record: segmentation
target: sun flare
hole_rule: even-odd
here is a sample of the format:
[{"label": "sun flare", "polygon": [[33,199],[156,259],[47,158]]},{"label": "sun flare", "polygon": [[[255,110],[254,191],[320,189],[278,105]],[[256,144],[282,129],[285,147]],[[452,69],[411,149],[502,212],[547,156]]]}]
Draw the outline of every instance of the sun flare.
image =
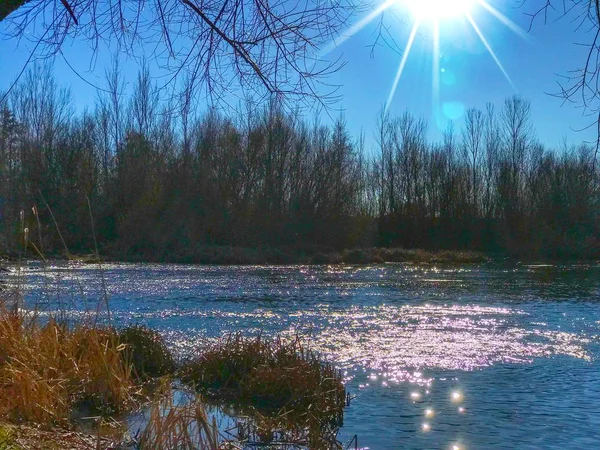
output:
[{"label": "sun flare", "polygon": [[[350,27],[323,49],[320,56],[324,56],[342,44],[391,8],[396,8],[414,18],[407,42],[404,47],[385,107],[386,113],[391,105],[411,52],[416,37],[423,26],[424,35],[429,35],[432,45],[432,85],[434,108],[439,104],[440,79],[444,69],[440,67],[441,43],[444,38],[441,34],[443,30],[447,31],[448,27],[442,26],[459,20],[464,22],[475,34],[509,84],[516,89],[510,77],[482,27],[478,23],[478,16],[482,14],[490,15],[511,31],[526,41],[531,41],[526,32],[500,11],[492,5],[493,0],[382,0],[382,2],[368,14]],[[457,27],[457,32],[465,33],[465,26]]]},{"label": "sun flare", "polygon": [[417,19],[421,21],[433,21],[437,22],[450,20],[463,17],[470,13],[477,0],[398,0],[398,3],[405,8]]}]

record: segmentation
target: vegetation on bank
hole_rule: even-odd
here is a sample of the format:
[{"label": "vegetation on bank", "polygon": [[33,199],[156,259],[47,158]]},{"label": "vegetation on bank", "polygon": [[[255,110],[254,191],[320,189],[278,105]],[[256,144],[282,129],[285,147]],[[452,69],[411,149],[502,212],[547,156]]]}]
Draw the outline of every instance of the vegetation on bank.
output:
[{"label": "vegetation on bank", "polygon": [[[178,253],[170,252],[166,254],[150,255],[108,255],[100,257],[94,254],[76,255],[71,253],[67,259],[83,263],[92,264],[104,261],[129,262],[153,262],[195,264],[220,265],[301,264],[358,264],[401,263],[420,263],[427,264],[444,263],[467,264],[488,262],[494,260],[496,256],[489,256],[481,252],[444,250],[438,251],[430,251],[419,249],[379,248],[356,248],[337,252],[327,248],[314,247],[308,251],[302,251],[291,248],[284,248],[278,249],[266,247],[256,248],[249,248],[226,246],[199,247],[192,252]],[[52,258],[60,260],[65,258],[62,253]],[[35,260],[36,254],[28,254]]]},{"label": "vegetation on bank", "polygon": [[[314,247],[307,250],[300,250],[289,247],[279,248],[266,247],[254,248],[249,248],[229,246],[212,246],[210,247],[200,247],[182,252],[169,252],[165,254],[151,255],[115,255],[114,259],[118,261],[139,262],[160,262],[223,265],[285,264],[373,264],[391,262],[420,263],[479,263],[488,261],[492,259],[481,252],[444,250],[438,251],[428,251],[420,249],[380,248],[359,248],[337,251],[324,247]],[[79,258],[82,261],[89,260],[92,256]]]},{"label": "vegetation on bank", "polygon": [[62,237],[77,254],[94,251],[97,242],[99,253],[119,259],[144,259],[211,260],[210,248],[292,248],[309,253],[312,247],[327,247],[335,253],[347,248],[390,247],[479,251],[550,258],[600,257],[600,164],[596,164],[595,149],[586,144],[549,149],[537,140],[527,100],[514,96],[497,108],[489,104],[485,110],[467,109],[463,123],[447,130],[441,143],[427,141],[427,123],[409,113],[398,116],[382,115],[378,121],[373,148],[364,148],[363,141],[352,138],[342,119],[330,126],[309,123],[273,104],[265,108],[250,108],[236,116],[226,117],[215,111],[197,115],[193,104],[185,111],[161,101],[148,73],[141,73],[130,97],[114,102],[108,93],[100,93],[96,108],[74,115],[69,92],[55,85],[50,68],[36,67],[22,77],[0,108],[0,248],[20,248],[23,227],[29,230],[30,251],[51,254],[63,251]]},{"label": "vegetation on bank", "polygon": [[181,379],[209,397],[226,398],[237,405],[251,405],[264,416],[278,416],[284,419],[288,428],[294,428],[301,424],[308,427],[315,422],[318,426],[337,425],[343,421],[343,412],[348,400],[341,375],[333,365],[324,362],[298,339],[287,341],[280,339],[270,340],[260,336],[253,338],[245,338],[240,333],[227,337],[208,347],[185,363],[181,369]]},{"label": "vegetation on bank", "polygon": [[[284,441],[304,448],[319,449],[337,448],[336,434],[347,400],[341,374],[330,364],[325,362],[299,341],[255,339],[231,336],[196,352],[193,358],[180,365],[157,331],[143,326],[132,326],[121,330],[98,324],[94,315],[73,324],[55,317],[42,319],[35,311],[23,311],[6,301],[0,301],[0,450],[11,450],[64,448],[60,444],[73,443],[72,448],[83,449],[93,441],[95,448],[110,448],[125,439],[125,426],[114,428],[107,436],[99,427],[94,433],[83,433],[76,425],[83,415],[114,423],[136,411],[144,411],[146,418],[136,437],[128,437],[129,448],[148,449],[197,448],[201,449],[236,448],[250,440],[264,444]],[[206,405],[198,395],[190,395],[185,402],[175,398],[171,380],[180,379],[208,396],[214,402],[235,406],[246,412],[238,436],[225,438],[215,422],[210,420]],[[30,429],[38,430],[26,437]]]}]

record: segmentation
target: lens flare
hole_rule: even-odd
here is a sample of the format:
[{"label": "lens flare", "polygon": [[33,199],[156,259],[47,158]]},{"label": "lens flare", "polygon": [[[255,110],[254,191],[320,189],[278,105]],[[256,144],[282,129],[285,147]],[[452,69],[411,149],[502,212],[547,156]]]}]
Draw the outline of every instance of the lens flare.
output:
[{"label": "lens flare", "polygon": [[420,23],[417,21],[414,25],[412,30],[406,47],[402,58],[395,78],[386,103],[385,111],[387,112],[390,106],[395,94],[398,85],[402,75],[412,47],[414,40],[419,28]]},{"label": "lens flare", "polygon": [[516,89],[508,73],[475,19],[477,12],[484,12],[492,16],[502,24],[524,40],[531,41],[527,33],[486,0],[385,0],[369,13],[345,31],[341,33],[339,38],[332,42],[321,51],[320,56],[323,56],[340,46],[349,38],[360,31],[393,6],[413,16],[414,22],[389,93],[385,108],[386,112],[391,105],[411,52],[416,36],[422,25],[427,24],[431,27],[433,60],[432,72],[433,76],[432,96],[434,111],[439,103],[440,75],[440,42],[443,38],[440,34],[440,27],[442,23],[448,24],[459,20],[465,20],[469,23],[500,71],[512,87]]}]

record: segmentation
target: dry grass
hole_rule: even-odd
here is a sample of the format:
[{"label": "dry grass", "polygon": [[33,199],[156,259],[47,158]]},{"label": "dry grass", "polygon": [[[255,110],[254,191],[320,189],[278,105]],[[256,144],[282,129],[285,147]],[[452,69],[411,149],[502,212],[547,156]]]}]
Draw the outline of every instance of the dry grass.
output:
[{"label": "dry grass", "polygon": [[47,426],[57,425],[68,426],[73,410],[82,404],[109,413],[124,412],[134,404],[135,385],[130,364],[125,361],[122,354],[125,347],[119,344],[117,332],[109,328],[78,325],[71,327],[51,319],[42,324],[34,318],[30,318],[19,312],[11,311],[0,304],[0,400],[0,419],[15,423],[30,422]]},{"label": "dry grass", "polygon": [[147,379],[159,377],[172,374],[175,370],[175,363],[174,358],[161,335],[156,331],[148,327],[141,325],[135,325],[122,329],[119,333],[118,337],[120,343],[126,346],[125,351],[126,359],[133,367],[136,376],[142,379]]},{"label": "dry grass", "polygon": [[[341,423],[347,399],[341,375],[331,364],[323,361],[298,339],[287,341],[280,339],[269,340],[261,337],[249,338],[234,334],[213,344],[186,363],[181,370],[181,378],[211,398],[234,403],[243,408],[251,406],[254,411],[253,418],[256,425],[254,431],[260,442],[268,443],[274,440],[280,441],[282,437],[292,437],[297,443],[300,436],[307,441],[330,441],[330,431]],[[327,448],[314,444],[308,448]]]},{"label": "dry grass", "polygon": [[204,405],[199,398],[195,397],[186,402],[176,402],[170,385],[165,383],[157,400],[151,403],[148,413],[147,422],[137,441],[137,450],[174,449],[192,449],[215,450],[227,448],[236,448],[230,443],[225,442],[221,437],[215,419],[210,420],[208,416]]},{"label": "dry grass", "polygon": [[0,450],[114,450],[117,448],[113,439],[65,429],[55,428],[50,431],[42,430],[36,427],[21,425],[4,424],[0,423]]},{"label": "dry grass", "polygon": [[481,263],[490,260],[484,254],[470,251],[456,251],[450,250],[430,251],[419,249],[385,248],[366,248],[358,249],[346,250],[336,256],[333,256],[333,262],[340,262],[354,264],[366,264],[390,262],[433,263],[458,263],[462,264],[475,263]]}]

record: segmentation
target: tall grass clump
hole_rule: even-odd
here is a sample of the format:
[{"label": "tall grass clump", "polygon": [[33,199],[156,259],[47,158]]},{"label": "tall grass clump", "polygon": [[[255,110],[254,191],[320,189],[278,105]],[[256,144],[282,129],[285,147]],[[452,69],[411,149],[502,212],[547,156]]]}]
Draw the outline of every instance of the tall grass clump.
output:
[{"label": "tall grass clump", "polygon": [[120,344],[116,331],[111,328],[78,324],[71,326],[51,318],[42,323],[37,318],[15,310],[10,310],[0,303],[0,400],[0,420],[15,423],[30,422],[47,426],[67,426],[74,410],[83,406],[97,409],[105,413],[115,413],[125,411],[134,404],[135,385],[131,367],[123,356],[124,346]]},{"label": "tall grass clump", "polygon": [[148,327],[141,325],[134,325],[123,329],[119,332],[118,337],[120,344],[125,345],[124,351],[126,359],[132,366],[137,377],[144,379],[154,378],[172,374],[175,370],[175,361],[162,336],[156,331]]},{"label": "tall grass clump", "polygon": [[271,340],[262,337],[248,338],[237,333],[216,342],[185,363],[181,370],[181,380],[192,385],[210,398],[230,402],[242,407],[251,406],[257,413],[259,428],[263,428],[263,441],[268,442],[278,430],[308,428],[313,431],[308,435],[314,440],[317,435],[322,436],[323,429],[341,424],[343,417],[343,411],[347,403],[346,393],[340,372],[331,364],[324,361],[298,338],[288,341],[279,338]]}]

